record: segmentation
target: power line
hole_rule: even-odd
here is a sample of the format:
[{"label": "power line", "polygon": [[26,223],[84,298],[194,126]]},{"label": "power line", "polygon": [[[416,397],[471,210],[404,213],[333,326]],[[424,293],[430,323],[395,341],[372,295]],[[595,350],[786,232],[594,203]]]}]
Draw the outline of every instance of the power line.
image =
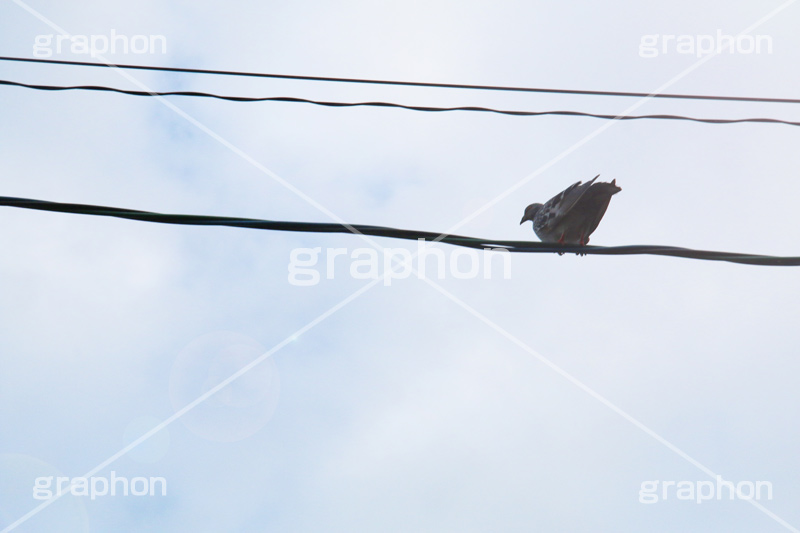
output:
[{"label": "power line", "polygon": [[683,99],[700,100],[735,101],[770,103],[800,103],[800,99],[732,96],[703,95],[664,93],[657,94],[640,92],[605,91],[524,87],[442,83],[351,78],[296,75],[219,70],[122,64],[107,64],[77,61],[0,56],[0,61],[9,61],[94,67],[129,69],[199,74],[238,76],[308,81],[333,82],[401,86],[458,89],[522,92],[621,97]]},{"label": "power line", "polygon": [[12,86],[47,91],[58,91],[77,90],[111,92],[143,97],[170,96],[204,97],[236,102],[262,102],[266,101],[310,104],[329,107],[373,107],[396,108],[427,112],[469,111],[474,112],[485,112],[515,116],[568,116],[596,118],[610,120],[629,120],[652,119],[676,120],[715,124],[748,123],[767,123],[800,126],[800,122],[769,118],[718,119],[690,117],[679,115],[658,114],[644,115],[622,115],[600,114],[566,110],[534,111],[503,110],[499,109],[473,106],[447,107],[417,106],[386,102],[344,102],[322,101],[293,97],[254,97],[230,96],[194,91],[177,91],[155,92],[122,89],[103,86],[60,86],[28,84],[6,80],[0,80],[0,85]]},{"label": "power line", "polygon": [[492,240],[463,236],[368,225],[280,221],[258,219],[178,214],[167,214],[103,206],[57,202],[0,196],[0,206],[77,214],[112,217],[165,224],[208,226],[222,226],[268,230],[317,233],[357,233],[380,237],[438,242],[470,248],[495,250],[502,249],[517,253],[571,253],[593,255],[657,255],[765,266],[800,266],[800,257],[786,257],[699,250],[666,246],[641,245],[608,247],[596,246],[570,246],[526,241]]}]

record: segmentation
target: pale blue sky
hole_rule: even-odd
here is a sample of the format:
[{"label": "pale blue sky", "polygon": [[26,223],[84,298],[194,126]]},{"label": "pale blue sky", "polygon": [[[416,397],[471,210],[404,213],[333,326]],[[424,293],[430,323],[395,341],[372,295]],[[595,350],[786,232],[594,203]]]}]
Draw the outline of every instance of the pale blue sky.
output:
[{"label": "pale blue sky", "polygon": [[[798,270],[651,257],[576,256],[514,255],[510,279],[435,280],[435,286],[414,278],[373,286],[275,352],[268,360],[95,475],[166,478],[167,496],[66,497],[28,520],[15,531],[383,531],[683,531],[780,532],[800,528],[798,467]],[[547,164],[547,168],[457,231],[464,234],[501,239],[535,239],[529,224],[518,226],[525,206],[598,174],[621,185],[591,243],[600,245],[653,244],[800,256],[798,127],[756,124],[720,125],[659,121],[616,122],[562,158],[562,154],[609,123],[590,118],[530,118],[467,113],[432,114],[390,109],[333,109],[304,105],[169,98],[191,121],[156,99],[87,92],[50,93],[1,86],[0,152],[5,167],[0,195],[161,211],[306,221],[330,221],[329,212],[349,222],[444,232]],[[359,237],[174,226],[2,208],[0,218],[0,530],[39,504],[31,493],[36,476],[82,476],[257,355],[272,349],[366,285],[340,265],[334,278],[303,288],[288,283],[288,265],[293,248],[367,247]],[[643,34],[736,34],[772,12],[781,2],[495,2],[433,2],[96,2],[25,2],[25,6],[72,34],[164,35],[167,54],[108,54],[109,61],[200,68],[441,82],[649,92],[678,76],[699,59],[673,51],[648,59],[638,55]],[[128,75],[151,88],[350,101],[381,100],[410,104],[621,113],[636,99],[383,87],[130,71]],[[772,54],[724,54],[683,75],[666,92],[796,98],[800,7],[791,5],[753,31],[773,38]],[[771,481],[774,498],[760,502],[776,519],[744,501],[639,503],[643,480],[709,480],[687,457],[729,480]],[[111,70],[0,62],[0,79],[43,84],[137,86]],[[645,102],[636,112],[731,118],[765,116],[800,121],[797,106],[665,100]],[[0,2],[0,55],[31,57],[36,36],[56,32],[15,0]],[[380,245],[416,249],[416,244],[378,238]],[[68,52],[53,58],[91,60]]]}]

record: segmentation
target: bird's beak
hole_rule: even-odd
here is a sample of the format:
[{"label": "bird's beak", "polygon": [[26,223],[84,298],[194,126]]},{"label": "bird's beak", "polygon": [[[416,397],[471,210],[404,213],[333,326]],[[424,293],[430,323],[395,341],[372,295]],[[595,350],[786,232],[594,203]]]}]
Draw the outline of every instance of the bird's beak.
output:
[{"label": "bird's beak", "polygon": [[526,221],[528,220],[526,216],[523,216],[521,222],[520,220],[520,225]]}]

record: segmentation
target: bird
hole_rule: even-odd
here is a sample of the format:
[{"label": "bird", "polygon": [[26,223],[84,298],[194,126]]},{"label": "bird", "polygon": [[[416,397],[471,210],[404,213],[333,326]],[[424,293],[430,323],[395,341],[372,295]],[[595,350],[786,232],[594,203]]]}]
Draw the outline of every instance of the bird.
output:
[{"label": "bird", "polygon": [[553,243],[584,246],[589,243],[589,237],[594,232],[605,213],[612,196],[621,191],[615,179],[610,182],[595,182],[599,175],[585,183],[578,181],[543,204],[534,203],[527,206],[520,224],[530,220],[533,224],[533,231],[543,243]]}]

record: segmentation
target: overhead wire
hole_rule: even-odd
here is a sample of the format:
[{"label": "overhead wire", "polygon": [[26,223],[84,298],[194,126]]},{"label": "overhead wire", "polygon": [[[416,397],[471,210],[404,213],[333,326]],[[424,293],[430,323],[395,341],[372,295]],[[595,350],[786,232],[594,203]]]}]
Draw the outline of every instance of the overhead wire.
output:
[{"label": "overhead wire", "polygon": [[432,106],[421,106],[384,102],[348,102],[324,101],[293,97],[251,97],[222,95],[211,93],[192,91],[142,91],[103,86],[63,86],[30,84],[0,79],[0,85],[12,86],[45,91],[66,91],[75,90],[109,92],[135,96],[152,97],[175,96],[211,98],[235,102],[278,102],[301,103],[330,107],[372,107],[395,108],[426,112],[448,112],[457,111],[484,112],[514,116],[561,116],[586,117],[610,120],[633,120],[654,119],[688,121],[713,124],[756,123],[782,124],[793,126],[800,126],[800,122],[771,118],[758,117],[754,118],[722,119],[702,118],[668,114],[624,115],[602,114],[563,110],[533,111],[507,110],[475,106],[438,107]]},{"label": "overhead wire", "polygon": [[[280,221],[244,218],[159,213],[103,206],[54,202],[40,200],[0,196],[0,206],[99,216],[104,216],[166,224],[239,227],[266,230],[321,233],[351,233],[409,240],[420,240],[480,249],[502,249],[518,253],[574,253],[584,255],[654,255],[768,266],[800,266],[800,257],[736,253],[700,250],[669,246],[637,245],[604,247],[600,246],[573,246],[526,241],[492,240],[465,236],[368,225]],[[112,92],[138,96],[184,96],[213,98],[238,102],[274,101],[303,103],[336,107],[375,106],[437,112],[450,111],[479,111],[521,116],[562,115],[621,120],[654,119],[686,120],[716,124],[750,122],[777,123],[798,126],[800,122],[766,118],[724,119],[708,119],[674,115],[605,115],[572,111],[514,111],[472,106],[450,107],[413,106],[386,102],[330,102],[291,97],[252,97],[230,96],[191,91],[145,92],[101,86],[63,86],[27,84],[0,79],[0,85],[14,86],[47,91],[86,90]],[[135,65],[121,65],[59,60],[20,58],[0,56],[0,61],[16,61],[85,66],[272,78],[301,80],[466,89],[608,96],[668,98],[783,103],[800,103],[800,99],[625,92],[515,87],[322,77]]]},{"label": "overhead wire", "polygon": [[773,103],[800,103],[800,98],[783,98],[711,95],[610,91],[510,86],[446,83],[390,80],[281,74],[252,72],[159,66],[103,63],[39,58],[31,58],[0,56],[0,61],[6,61],[77,66],[128,69],[183,73],[253,77],[293,80],[347,83],[457,89],[542,93],[599,96],[649,98],[730,101]]},{"label": "overhead wire", "polygon": [[475,249],[502,250],[517,253],[572,253],[584,255],[656,255],[764,266],[800,266],[800,257],[792,257],[699,250],[669,246],[645,245],[611,246],[577,246],[513,240],[495,240],[450,234],[402,229],[380,226],[352,224],[281,221],[233,217],[175,214],[169,214],[96,205],[56,202],[33,199],[0,196],[0,206],[56,212],[111,217],[156,223],[201,226],[223,226],[264,230],[318,233],[348,233],[409,240],[436,242]]}]

